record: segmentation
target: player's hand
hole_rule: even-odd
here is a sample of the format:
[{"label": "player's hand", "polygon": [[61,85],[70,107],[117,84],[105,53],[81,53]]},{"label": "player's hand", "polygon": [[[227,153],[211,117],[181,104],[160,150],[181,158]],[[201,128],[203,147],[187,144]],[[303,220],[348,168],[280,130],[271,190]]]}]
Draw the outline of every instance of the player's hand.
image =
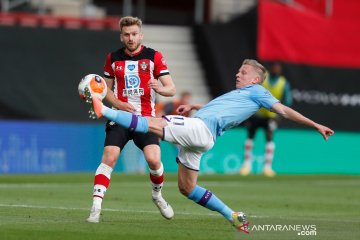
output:
[{"label": "player's hand", "polygon": [[317,123],[317,127],[316,127],[319,133],[323,136],[324,140],[328,140],[328,138],[334,134],[334,131],[331,129],[325,126],[318,124]]},{"label": "player's hand", "polygon": [[161,86],[158,82],[158,80],[154,79],[152,79],[148,81],[148,86],[149,88],[154,90],[154,91],[158,93],[160,90]]},{"label": "player's hand", "polygon": [[180,105],[176,110],[176,111],[179,115],[183,115],[186,114],[192,110],[192,106],[190,105]]},{"label": "player's hand", "polygon": [[135,113],[136,111],[135,107],[131,104],[126,102],[122,102],[120,101],[117,107],[120,110],[126,111],[131,113]]}]

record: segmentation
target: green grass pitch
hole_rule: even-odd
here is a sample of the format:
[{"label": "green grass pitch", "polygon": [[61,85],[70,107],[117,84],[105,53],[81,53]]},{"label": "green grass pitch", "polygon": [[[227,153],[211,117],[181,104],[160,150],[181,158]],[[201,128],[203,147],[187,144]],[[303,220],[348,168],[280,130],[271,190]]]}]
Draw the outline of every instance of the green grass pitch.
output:
[{"label": "green grass pitch", "polygon": [[[140,239],[153,240],[200,239],[208,240],[235,239],[285,239],[335,239],[360,240],[360,176],[304,176],[300,175],[290,176],[277,176],[271,179],[260,176],[241,177],[236,175],[204,175],[199,177],[199,185],[207,188],[213,192],[233,209],[244,211],[248,214],[251,230],[249,234],[235,231],[223,217],[196,204],[182,196],[177,190],[176,175],[167,174],[163,194],[174,208],[175,216],[171,221],[163,219],[151,201],[150,184],[147,175],[126,175],[115,173],[103,204],[102,221],[99,225],[84,222],[91,206],[93,174],[37,175],[0,175],[0,240],[40,240],[44,239],[61,240],[84,239],[88,240],[117,239],[135,240]],[[302,227],[311,225],[316,226],[316,235],[298,235],[298,231],[288,230],[284,227],[295,226]],[[252,229],[253,226],[261,227],[265,230]]]}]

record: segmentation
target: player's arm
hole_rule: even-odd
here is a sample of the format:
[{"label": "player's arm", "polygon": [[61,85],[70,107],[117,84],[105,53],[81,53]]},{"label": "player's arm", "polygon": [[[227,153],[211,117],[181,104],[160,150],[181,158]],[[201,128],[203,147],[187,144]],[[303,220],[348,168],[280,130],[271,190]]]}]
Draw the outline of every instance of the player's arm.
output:
[{"label": "player's arm", "polygon": [[113,89],[114,79],[110,78],[104,77],[108,87],[108,90],[105,98],[111,105],[117,109],[122,110],[133,113],[136,111],[134,107],[130,104],[129,103],[120,101],[115,95],[112,89]]},{"label": "player's arm", "polygon": [[156,79],[153,79],[149,80],[148,85],[149,88],[151,88],[157,93],[163,96],[170,97],[175,95],[176,93],[176,89],[172,79],[170,75],[169,74],[158,77],[160,82],[162,83],[160,85]]},{"label": "player's arm", "polygon": [[177,108],[176,112],[181,115],[187,114],[189,112],[193,110],[199,110],[204,105],[198,104],[188,104],[186,105],[181,105]]},{"label": "player's arm", "polygon": [[[176,93],[176,89],[168,69],[168,67],[163,56],[161,52],[157,51],[156,51],[154,55],[154,75],[156,79],[152,79],[148,81],[148,87],[153,89],[155,92],[163,96],[170,97],[175,95]],[[161,84],[159,82],[160,80]]]},{"label": "player's arm", "polygon": [[334,134],[333,130],[327,127],[317,123],[299,113],[291,108],[284,105],[279,102],[277,102],[272,106],[272,110],[276,112],[285,118],[291,120],[300,124],[308,126],[316,129],[323,137],[327,141],[328,137]]}]

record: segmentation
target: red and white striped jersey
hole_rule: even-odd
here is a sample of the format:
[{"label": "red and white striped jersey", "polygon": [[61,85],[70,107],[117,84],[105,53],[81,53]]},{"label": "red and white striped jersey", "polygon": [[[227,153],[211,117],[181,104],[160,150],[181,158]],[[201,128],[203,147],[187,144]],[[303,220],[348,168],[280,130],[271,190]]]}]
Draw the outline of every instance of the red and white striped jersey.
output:
[{"label": "red and white striped jersey", "polygon": [[108,54],[106,60],[104,68],[104,77],[114,79],[114,83],[113,90],[116,97],[121,101],[130,103],[135,107],[137,115],[148,116],[155,116],[155,98],[156,92],[152,89],[148,88],[148,81],[152,79],[157,79],[161,76],[170,74],[166,63],[161,53],[153,49],[142,46],[140,52],[132,56],[127,55],[124,51],[124,47],[116,51]]}]

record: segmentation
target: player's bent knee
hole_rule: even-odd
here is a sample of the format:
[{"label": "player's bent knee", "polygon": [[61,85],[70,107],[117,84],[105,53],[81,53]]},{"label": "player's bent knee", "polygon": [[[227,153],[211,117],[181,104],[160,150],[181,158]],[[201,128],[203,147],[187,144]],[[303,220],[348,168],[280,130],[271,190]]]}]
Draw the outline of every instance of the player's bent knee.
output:
[{"label": "player's bent knee", "polygon": [[115,165],[117,161],[120,154],[120,148],[113,146],[106,146],[104,149],[103,155],[102,158],[102,163],[103,163],[113,168]]},{"label": "player's bent knee", "polygon": [[178,188],[181,194],[187,197],[188,197],[188,196],[191,192],[193,188],[194,187],[192,187],[185,185],[180,185],[179,183]]},{"label": "player's bent knee", "polygon": [[116,154],[106,154],[108,155],[104,155],[102,159],[102,163],[103,163],[113,168],[115,165],[117,161],[118,157]]},{"label": "player's bent knee", "polygon": [[148,156],[147,155],[146,160],[150,168],[155,170],[161,167],[161,161],[159,157],[155,156]]},{"label": "player's bent knee", "polygon": [[161,162],[159,161],[155,162],[148,162],[148,165],[150,169],[154,170],[158,170],[161,166]]}]

